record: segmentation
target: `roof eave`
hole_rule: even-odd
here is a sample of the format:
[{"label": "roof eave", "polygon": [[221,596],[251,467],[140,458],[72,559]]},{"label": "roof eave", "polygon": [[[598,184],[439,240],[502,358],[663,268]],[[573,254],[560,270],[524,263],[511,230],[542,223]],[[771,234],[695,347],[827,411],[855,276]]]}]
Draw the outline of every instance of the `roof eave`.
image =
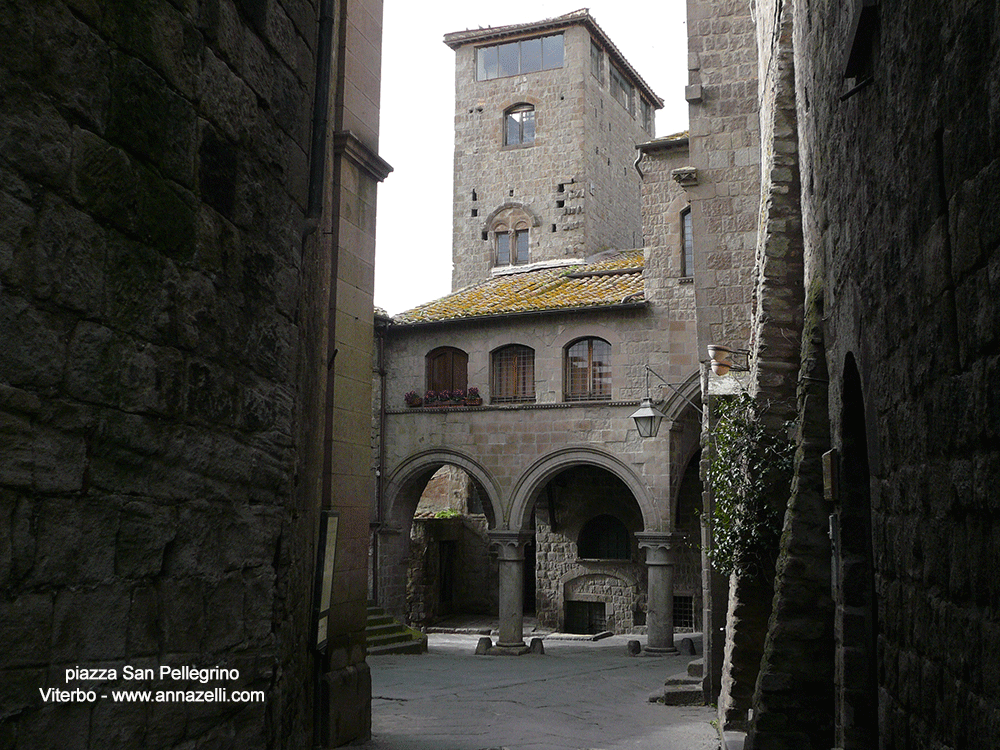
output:
[{"label": "roof eave", "polygon": [[490,313],[466,316],[460,316],[433,320],[404,322],[392,321],[392,328],[416,328],[431,327],[440,325],[459,324],[499,319],[508,320],[512,318],[557,314],[568,314],[587,313],[605,311],[625,311],[644,308],[650,304],[645,300],[635,302],[589,305],[566,307],[559,307],[517,311]]}]

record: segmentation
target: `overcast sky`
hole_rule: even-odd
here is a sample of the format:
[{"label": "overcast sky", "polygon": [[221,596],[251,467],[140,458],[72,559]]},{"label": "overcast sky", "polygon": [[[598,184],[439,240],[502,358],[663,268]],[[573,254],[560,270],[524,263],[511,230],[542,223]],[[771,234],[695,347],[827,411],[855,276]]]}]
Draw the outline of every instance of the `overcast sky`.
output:
[{"label": "overcast sky", "polygon": [[[473,28],[531,22],[568,13],[581,7],[573,3],[544,0],[505,0],[492,4],[446,0],[430,3],[407,0],[384,0],[380,154],[395,169],[378,190],[375,290],[375,304],[393,315],[451,292],[452,188],[455,53],[442,42],[444,34]],[[687,105],[682,95],[687,76],[686,24],[685,3],[678,0],[593,0],[586,6],[605,32],[666,105],[656,114],[656,135],[661,136],[687,129]]]}]

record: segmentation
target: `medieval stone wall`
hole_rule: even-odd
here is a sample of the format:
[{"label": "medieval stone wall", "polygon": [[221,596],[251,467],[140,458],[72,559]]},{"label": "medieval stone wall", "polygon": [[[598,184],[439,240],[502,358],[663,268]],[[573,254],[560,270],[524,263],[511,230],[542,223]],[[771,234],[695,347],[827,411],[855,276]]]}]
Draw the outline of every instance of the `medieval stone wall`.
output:
[{"label": "medieval stone wall", "polygon": [[[304,243],[319,18],[315,4],[293,0],[262,2],[91,2],[87,0],[16,0],[1,9],[4,110],[0,120],[0,375],[0,593],[0,746],[22,749],[59,746],[163,748],[201,746],[299,747],[367,736],[371,693],[365,694],[363,646],[338,653],[335,668],[354,675],[326,707],[332,728],[313,736],[312,577],[321,467],[328,322],[331,254],[317,233]],[[262,703],[203,705],[195,713],[174,702],[140,710],[108,700],[77,704],[43,703],[39,690],[87,688],[101,695],[125,684],[118,680],[65,680],[67,667],[126,667],[220,667],[239,669],[238,681],[207,685],[263,691]],[[359,533],[353,509],[343,512],[337,570],[364,572],[364,556],[354,546],[367,538],[366,492]],[[371,330],[359,337],[346,330],[338,341],[359,341],[361,355],[337,361],[341,377],[368,380]],[[331,634],[363,631],[363,583],[347,575],[335,595],[337,603],[361,601],[361,621],[336,618]],[[345,36],[379,32],[380,3],[359,3],[365,19],[352,18]],[[377,86],[354,129],[377,146]],[[363,63],[378,79],[379,40],[369,34]],[[202,687],[154,681],[128,683],[130,689]],[[345,288],[372,288],[363,273],[344,275]],[[343,255],[349,262],[371,252],[360,242]],[[342,112],[358,112],[354,102],[341,101]]]},{"label": "medieval stone wall", "polygon": [[[806,240],[818,274],[824,270],[828,321],[826,346],[831,378],[831,420],[835,447],[844,450],[844,382],[849,353],[858,364],[871,475],[870,498],[878,643],[878,730],[885,747],[953,747],[1000,742],[996,720],[1000,586],[996,579],[996,478],[1000,473],[994,379],[1000,318],[995,291],[1000,265],[1000,211],[996,79],[1000,42],[995,5],[958,1],[943,16],[935,4],[915,1],[878,6],[878,31],[869,49],[873,83],[841,100],[863,77],[844,80],[841,67],[850,39],[851,9],[827,2],[795,6],[802,20],[796,43],[800,128],[810,147],[802,198],[809,206]],[[842,680],[858,680],[846,658]],[[850,606],[846,580],[837,604]],[[852,634],[837,633],[844,648]]]}]

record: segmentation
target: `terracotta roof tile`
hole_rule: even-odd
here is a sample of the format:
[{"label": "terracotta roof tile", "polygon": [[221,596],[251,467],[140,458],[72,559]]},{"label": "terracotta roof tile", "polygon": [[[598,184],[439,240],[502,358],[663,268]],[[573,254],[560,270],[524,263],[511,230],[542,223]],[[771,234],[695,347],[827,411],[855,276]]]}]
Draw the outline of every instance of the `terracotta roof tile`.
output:
[{"label": "terracotta roof tile", "polygon": [[605,254],[592,262],[558,267],[538,268],[498,275],[486,281],[396,315],[392,322],[401,325],[412,325],[475,318],[486,316],[517,314],[589,307],[613,306],[643,301],[643,251],[639,249]]}]

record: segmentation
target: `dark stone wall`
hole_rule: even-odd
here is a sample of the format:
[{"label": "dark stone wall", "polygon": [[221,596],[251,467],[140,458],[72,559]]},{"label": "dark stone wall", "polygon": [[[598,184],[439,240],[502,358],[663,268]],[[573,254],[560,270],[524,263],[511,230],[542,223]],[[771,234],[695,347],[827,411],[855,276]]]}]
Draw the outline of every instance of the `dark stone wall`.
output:
[{"label": "dark stone wall", "polygon": [[[846,747],[950,748],[1000,745],[1000,584],[995,573],[1000,561],[997,539],[1000,402],[997,398],[1000,262],[1000,91],[1000,10],[996,4],[963,0],[946,4],[916,0],[879,4],[870,42],[855,45],[873,82],[843,99],[868,73],[845,79],[842,66],[852,42],[853,3],[799,0],[796,4],[795,58],[808,275],[824,284],[826,355],[830,371],[830,414],[833,443],[847,460],[865,442],[870,476],[857,480],[864,463],[843,461],[840,492],[832,510],[840,520],[839,536],[863,534],[865,510],[870,514],[874,605],[866,612],[864,584],[849,556],[865,545],[846,545],[834,550],[837,563],[837,732],[831,739]],[[877,665],[877,725],[860,726],[850,716],[867,671],[860,661],[865,619],[875,622]],[[848,388],[852,379],[861,382],[855,399]],[[860,498],[869,508],[850,508]]]},{"label": "dark stone wall", "polygon": [[[21,749],[48,747],[302,747],[312,743],[311,589],[319,476],[326,337],[322,248],[302,241],[307,198],[318,10],[306,0],[11,0],[0,5],[0,101],[0,644],[0,746]],[[86,688],[102,696],[119,687],[199,688],[190,682],[121,681],[123,666],[236,667],[240,679],[207,685],[263,691],[264,702],[211,704],[162,703],[139,708],[107,699],[81,703],[45,703],[38,689]],[[64,669],[75,666],[117,668],[119,680],[66,680]],[[368,695],[352,699],[365,712]]]}]

